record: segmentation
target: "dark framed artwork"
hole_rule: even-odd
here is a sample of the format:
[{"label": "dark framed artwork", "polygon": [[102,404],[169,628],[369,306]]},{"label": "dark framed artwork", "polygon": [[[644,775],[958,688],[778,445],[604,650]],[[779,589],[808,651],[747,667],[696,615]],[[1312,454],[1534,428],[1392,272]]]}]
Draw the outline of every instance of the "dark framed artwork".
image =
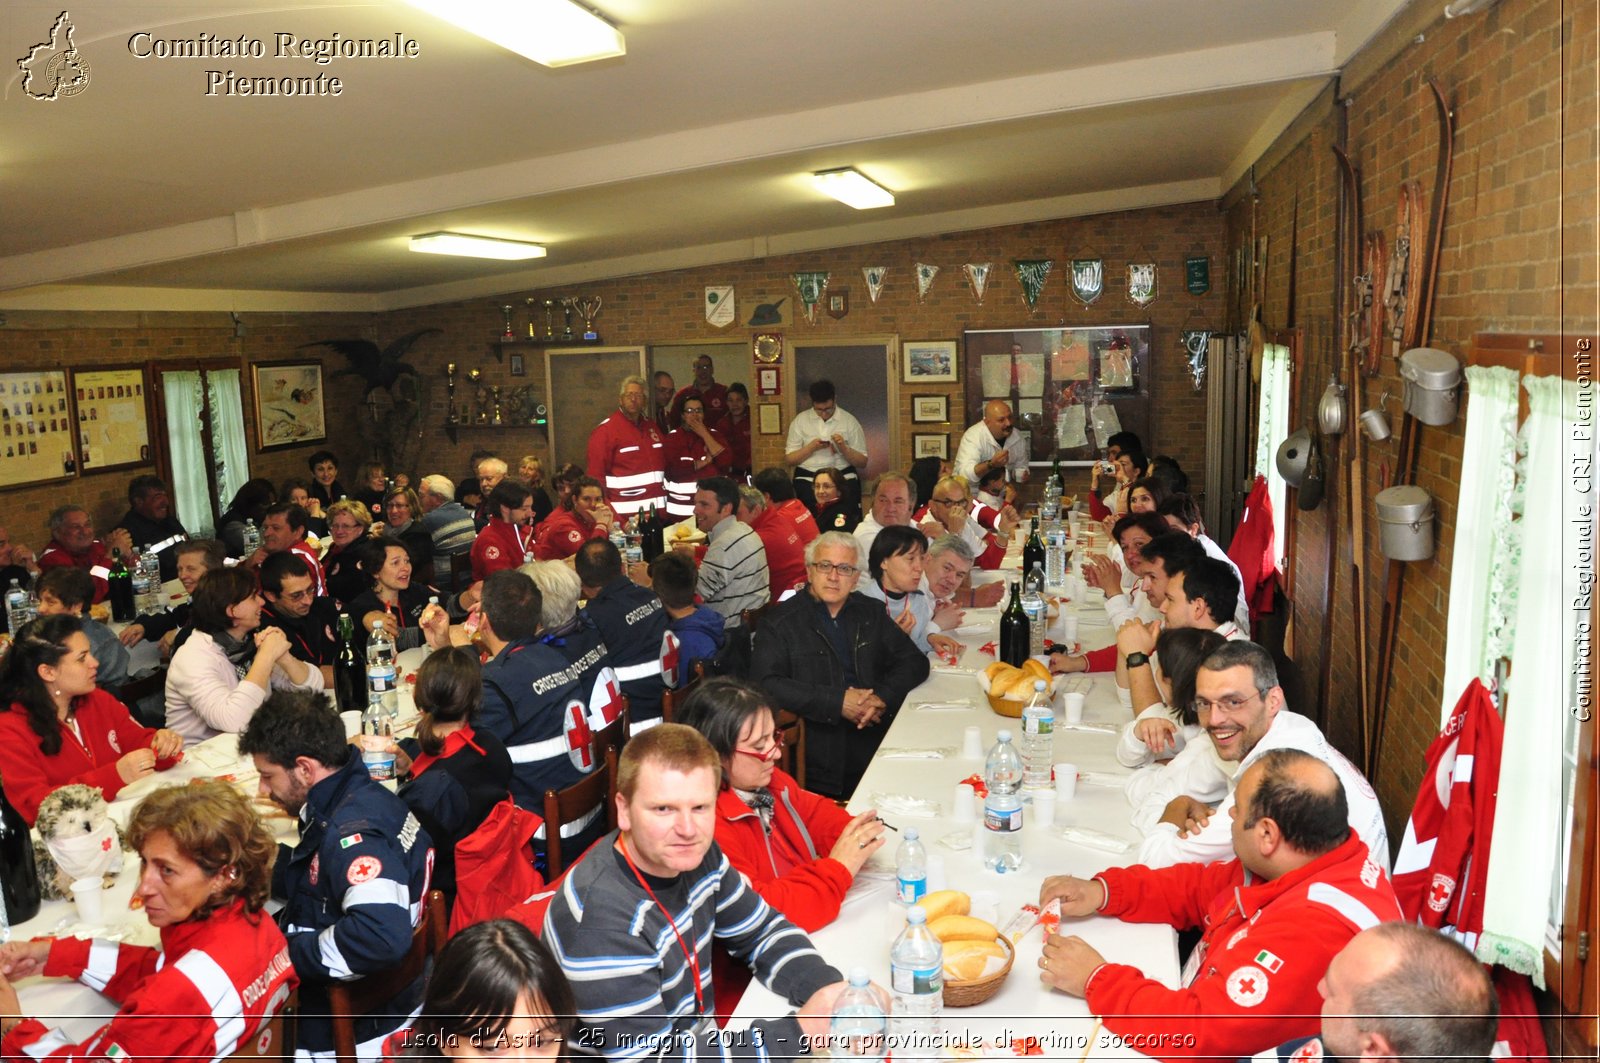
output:
[{"label": "dark framed artwork", "polygon": [[73,370],[70,385],[75,396],[79,463],[83,473],[119,470],[151,464],[149,388],[144,366],[92,368]]}]

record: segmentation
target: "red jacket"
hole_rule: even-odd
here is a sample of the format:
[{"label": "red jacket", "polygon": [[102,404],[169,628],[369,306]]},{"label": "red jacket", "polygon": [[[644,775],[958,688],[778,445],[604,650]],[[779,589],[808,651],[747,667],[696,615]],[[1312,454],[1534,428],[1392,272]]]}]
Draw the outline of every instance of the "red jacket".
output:
[{"label": "red jacket", "polygon": [[663,477],[665,467],[664,440],[654,420],[646,417],[634,424],[619,408],[598,425],[590,437],[587,450],[588,474],[602,482],[606,502],[619,518],[625,519],[648,508],[653,502],[658,508],[665,508]]},{"label": "red jacket", "polygon": [[534,833],[543,823],[543,817],[515,805],[508,797],[495,808],[473,833],[456,844],[455,851],[457,892],[449,929],[452,936],[469,925],[499,917],[512,907],[520,904],[543,885],[543,878],[535,868],[530,844]]},{"label": "red jacket", "polygon": [[1265,477],[1258,475],[1247,499],[1241,519],[1228,548],[1228,556],[1238,568],[1253,627],[1260,615],[1273,612],[1275,583],[1278,575],[1275,557],[1275,536],[1272,507]]},{"label": "red jacket", "polygon": [[[771,836],[762,829],[760,816],[731,789],[722,790],[717,801],[715,839],[732,865],[771,906],[808,934],[836,920],[853,875],[840,863],[827,855],[853,817],[827,798],[803,790],[793,778],[777,768],[769,788],[775,799]],[[720,947],[714,954],[714,997],[720,1017],[733,1012],[751,975],[748,966],[729,957]],[[790,869],[780,874],[780,861]]]},{"label": "red jacket", "polygon": [[[257,1048],[257,1036],[298,984],[284,937],[273,919],[263,912],[248,916],[240,900],[205,917],[161,929],[161,948],[66,938],[54,939],[44,971],[47,976],[75,978],[121,1004],[119,1011],[90,1037],[75,1045],[58,1034],[44,1042],[50,1031],[36,1019],[24,1019],[0,1044],[4,1058],[80,1059],[203,1060],[228,1057],[243,1047]],[[39,1055],[23,1055],[26,1047]]]},{"label": "red jacket", "polygon": [[[99,688],[79,699],[74,715],[82,740],[66,724],[61,724],[62,746],[54,756],[48,756],[40,750],[40,737],[29,725],[24,707],[15,703],[0,713],[0,773],[11,801],[31,825],[37,818],[40,803],[56,788],[79,782],[99,789],[108,802],[114,800],[125,784],[117,770],[117,762],[125,753],[150,747],[156,730],[138,724],[119,700]],[[177,762],[175,758],[156,762],[158,771]]]},{"label": "red jacket", "polygon": [[770,506],[762,510],[750,525],[762,542],[765,549],[769,572],[769,586],[774,597],[784,589],[806,579],[805,560],[805,543],[788,517]]},{"label": "red jacket", "polygon": [[318,553],[303,539],[290,546],[290,551],[301,557],[308,565],[311,571],[315,593],[318,597],[325,596],[327,592],[324,575]]},{"label": "red jacket", "polygon": [[714,382],[709,387],[702,389],[692,383],[680,389],[674,397],[671,404],[672,415],[671,419],[675,428],[681,423],[681,411],[684,404],[689,398],[698,396],[703,400],[705,412],[704,419],[707,426],[718,426],[726,413],[726,401],[727,387],[720,383]]},{"label": "red jacket", "polygon": [[573,556],[586,540],[607,538],[607,529],[597,523],[586,524],[573,510],[558,507],[539,527],[536,539],[535,556],[540,560],[558,560]]},{"label": "red jacket", "polygon": [[794,525],[803,545],[807,545],[821,534],[813,513],[798,499],[792,498],[779,502],[774,501],[771,508],[786,518]]},{"label": "red jacket", "polygon": [[751,437],[751,418],[747,408],[744,418],[736,420],[729,413],[716,423],[717,430],[724,436],[731,450],[730,468],[736,476],[748,474],[752,466]]},{"label": "red jacket", "polygon": [[74,555],[52,538],[37,559],[37,565],[41,573],[55,567],[78,567],[90,573],[94,584],[94,602],[99,603],[107,598],[109,591],[108,575],[112,562],[109,550],[101,540],[93,540],[89,549],[81,555]]},{"label": "red jacket", "polygon": [[1427,750],[1425,774],[1395,863],[1394,888],[1407,918],[1429,927],[1453,926],[1471,947],[1482,930],[1484,893],[1489,862],[1504,725],[1481,682],[1474,678],[1462,695],[1445,726]]},{"label": "red jacket", "polygon": [[494,515],[474,540],[470,555],[473,581],[481,581],[494,572],[519,567],[532,557],[535,537],[534,529],[511,524]]},{"label": "red jacket", "polygon": [[1187,1063],[1197,1056],[1243,1057],[1271,1048],[1287,1039],[1318,1033],[1322,1000],[1317,988],[1331,960],[1358,932],[1378,923],[1402,918],[1394,893],[1381,865],[1371,860],[1365,843],[1353,833],[1343,844],[1304,866],[1271,882],[1258,882],[1237,860],[1153,869],[1141,866],[1107,869],[1095,877],[1105,885],[1107,900],[1100,913],[1135,922],[1167,923],[1177,928],[1203,928],[1205,933],[1185,969],[1184,988],[1169,989],[1130,966],[1107,962],[1091,973],[1086,986],[1086,1001],[1091,1012],[1104,1017],[1106,1029],[1126,1037],[1161,1037],[1166,1040],[1133,1045],[1151,1056]]},{"label": "red jacket", "polygon": [[733,451],[720,431],[709,429],[709,434],[724,448],[706,464],[698,463],[709,455],[709,447],[700,437],[686,428],[680,427],[667,436],[663,450],[665,461],[665,487],[668,513],[676,517],[690,516],[693,511],[693,495],[699,481],[716,476],[727,476],[732,467]]}]

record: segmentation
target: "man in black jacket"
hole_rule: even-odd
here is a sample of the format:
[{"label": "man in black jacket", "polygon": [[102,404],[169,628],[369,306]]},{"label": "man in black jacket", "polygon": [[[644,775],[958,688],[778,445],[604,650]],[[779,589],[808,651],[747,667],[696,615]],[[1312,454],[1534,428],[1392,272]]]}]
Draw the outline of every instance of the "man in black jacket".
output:
[{"label": "man in black jacket", "polygon": [[161,479],[152,475],[139,475],[130,480],[128,490],[129,508],[117,526],[127,530],[135,547],[155,552],[160,562],[161,578],[164,583],[177,577],[177,546],[188,538],[187,532],[172,512],[171,500],[168,487]]},{"label": "man in black jacket", "polygon": [[807,550],[808,590],[772,607],[755,634],[750,677],[770,695],[774,708],[787,709],[807,718],[807,787],[826,796],[847,797],[854,790],[906,695],[929,676],[929,662],[877,601],[852,592],[866,564],[858,542],[851,534],[828,531],[810,543]]}]

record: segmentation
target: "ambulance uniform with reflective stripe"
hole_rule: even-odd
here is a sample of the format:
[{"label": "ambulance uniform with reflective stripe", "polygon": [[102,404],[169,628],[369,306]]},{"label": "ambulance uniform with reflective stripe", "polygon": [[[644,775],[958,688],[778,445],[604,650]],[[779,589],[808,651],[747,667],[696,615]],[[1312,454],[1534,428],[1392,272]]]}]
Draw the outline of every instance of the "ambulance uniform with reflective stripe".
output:
[{"label": "ambulance uniform with reflective stripe", "polygon": [[80,555],[73,555],[53,538],[38,557],[37,565],[41,573],[55,567],[78,567],[90,573],[94,584],[94,602],[99,603],[107,598],[109,591],[108,579],[111,563],[110,551],[100,539],[93,540],[89,549]]},{"label": "ambulance uniform with reflective stripe", "polygon": [[73,978],[122,1005],[116,1014],[90,1037],[76,1044],[59,1029],[48,1029],[36,1019],[24,1019],[0,1044],[0,1052],[6,1060],[124,1059],[197,1061],[222,1059],[245,1047],[255,1047],[259,1030],[279,1010],[299,980],[291,964],[282,932],[267,914],[246,915],[243,902],[237,900],[202,919],[193,919],[161,929],[161,949],[102,940],[54,939],[43,972],[46,976]]},{"label": "ambulance uniform with reflective stripe", "polygon": [[1131,1046],[1158,1058],[1187,1061],[1199,1056],[1241,1057],[1319,1030],[1322,999],[1317,987],[1331,960],[1359,931],[1402,916],[1385,870],[1372,860],[1365,842],[1352,831],[1344,843],[1300,868],[1270,882],[1262,882],[1236,860],[1153,869],[1147,867],[1109,868],[1094,877],[1105,885],[1107,900],[1099,913],[1132,922],[1166,923],[1180,929],[1203,928],[1203,937],[1185,967],[1180,989],[1170,989],[1131,966],[1107,962],[1091,972],[1084,991],[1089,1011],[1103,1017],[1107,1029],[1124,1037],[1154,1038]]},{"label": "ambulance uniform with reflective stripe", "polygon": [[[290,852],[282,846],[274,873],[274,893],[286,899],[278,918],[288,941],[293,964],[302,979],[299,1047],[316,1058],[331,1058],[333,1044],[326,985],[333,981],[349,980],[392,968],[406,955],[429,888],[433,858],[432,841],[401,799],[370,778],[359,756],[352,755],[344,766],[311,787],[301,814],[301,842]],[[362,1058],[376,1058],[383,1037],[404,1024],[420,1005],[424,979],[420,978],[379,1010],[356,1019],[355,1036]]]},{"label": "ambulance uniform with reflective stripe", "polygon": [[589,474],[602,482],[606,502],[618,518],[625,519],[654,505],[665,510],[664,474],[665,466],[664,441],[653,419],[643,417],[635,424],[619,408],[601,423],[590,436],[587,453]]},{"label": "ambulance uniform with reflective stripe", "polygon": [[[586,634],[563,639],[561,647],[537,638],[509,644],[483,667],[483,702],[475,728],[494,734],[505,745],[512,762],[511,795],[518,806],[542,814],[545,789],[560,790],[584,778],[598,767],[600,756],[592,741],[594,732],[614,720],[622,708],[616,677],[605,663],[607,648],[593,628]],[[600,817],[585,817],[563,827],[562,838],[576,836]],[[544,838],[542,825],[535,838]]]},{"label": "ambulance uniform with reflective stripe", "polygon": [[160,562],[161,578],[164,583],[176,578],[177,546],[188,539],[188,534],[174,514],[160,520],[153,520],[130,508],[116,525],[127,530],[134,546],[141,552],[154,551]]},{"label": "ambulance uniform with reflective stripe", "polygon": [[662,661],[663,637],[667,630],[669,617],[656,594],[624,577],[616,579],[586,604],[583,613],[596,627],[607,648],[609,663],[628,700],[631,732],[635,733],[660,721],[662,695],[664,687]]}]

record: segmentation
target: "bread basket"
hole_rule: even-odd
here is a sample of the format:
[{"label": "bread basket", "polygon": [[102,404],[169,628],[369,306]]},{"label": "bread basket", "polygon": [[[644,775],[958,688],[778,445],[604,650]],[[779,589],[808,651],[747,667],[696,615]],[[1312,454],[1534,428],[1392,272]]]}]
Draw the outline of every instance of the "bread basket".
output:
[{"label": "bread basket", "polygon": [[1005,962],[998,971],[979,979],[959,982],[946,979],[943,984],[942,1001],[946,1007],[965,1007],[978,1005],[989,999],[996,993],[1011,971],[1015,958],[1015,947],[1009,939],[1002,935],[995,939],[1005,950]]},{"label": "bread basket", "polygon": [[[976,676],[978,684],[986,697],[991,708],[997,715],[1015,719],[1020,718],[1027,703],[1027,697],[1020,700],[998,696],[990,692],[990,680],[986,671],[977,671]],[[1053,700],[1058,693],[1060,685],[1064,677],[1060,676],[1050,676],[1048,690]]]}]

